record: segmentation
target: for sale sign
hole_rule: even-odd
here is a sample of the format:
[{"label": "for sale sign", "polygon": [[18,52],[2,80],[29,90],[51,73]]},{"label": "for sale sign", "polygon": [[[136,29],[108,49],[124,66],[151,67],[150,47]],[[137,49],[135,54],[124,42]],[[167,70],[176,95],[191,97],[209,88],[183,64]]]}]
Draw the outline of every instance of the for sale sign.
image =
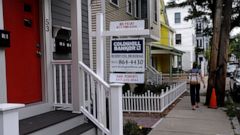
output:
[{"label": "for sale sign", "polygon": [[144,75],[143,73],[137,74],[120,73],[119,73],[111,73],[110,76],[110,82],[123,83],[144,83]]},{"label": "for sale sign", "polygon": [[111,43],[110,65],[110,71],[113,72],[144,72],[145,70],[145,42],[143,38],[138,39],[134,38],[135,39],[122,39],[112,40]]}]

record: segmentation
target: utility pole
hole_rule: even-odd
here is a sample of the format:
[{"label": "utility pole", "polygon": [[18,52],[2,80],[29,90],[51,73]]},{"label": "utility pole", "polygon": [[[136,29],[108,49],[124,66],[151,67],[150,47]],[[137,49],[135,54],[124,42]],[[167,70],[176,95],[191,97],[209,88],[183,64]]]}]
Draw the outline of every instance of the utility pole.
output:
[{"label": "utility pole", "polygon": [[215,86],[215,82],[217,65],[218,52],[219,48],[220,36],[221,27],[222,17],[222,10],[223,0],[217,0],[216,2],[215,9],[216,9],[214,14],[214,18],[213,23],[214,21],[213,28],[213,35],[211,51],[210,58],[210,62],[209,67],[210,69],[208,83],[207,92],[206,101],[206,105],[209,105],[210,98],[211,96],[212,88],[216,87]]}]

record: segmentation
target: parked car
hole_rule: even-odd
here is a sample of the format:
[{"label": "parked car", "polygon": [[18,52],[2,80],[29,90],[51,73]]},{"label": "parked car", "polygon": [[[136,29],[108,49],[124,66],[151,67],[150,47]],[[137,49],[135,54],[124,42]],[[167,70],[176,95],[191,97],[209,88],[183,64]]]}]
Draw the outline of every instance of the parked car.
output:
[{"label": "parked car", "polygon": [[233,97],[233,99],[238,100],[236,99],[240,99],[240,68],[237,68],[233,73],[233,74],[230,78],[230,92]]},{"label": "parked car", "polygon": [[230,64],[228,65],[227,66],[227,76],[229,77],[233,75],[233,73],[236,69],[238,65],[236,64]]}]

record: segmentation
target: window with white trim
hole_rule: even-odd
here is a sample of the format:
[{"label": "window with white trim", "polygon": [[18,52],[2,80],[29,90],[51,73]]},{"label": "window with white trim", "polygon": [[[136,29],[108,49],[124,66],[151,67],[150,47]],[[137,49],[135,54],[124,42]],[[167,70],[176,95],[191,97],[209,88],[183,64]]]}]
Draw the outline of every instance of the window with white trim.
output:
[{"label": "window with white trim", "polygon": [[176,12],[174,17],[175,21],[175,23],[181,23],[181,16],[180,12]]},{"label": "window with white trim", "polygon": [[133,5],[132,0],[127,0],[126,3],[126,11],[127,13],[132,15],[132,9]]},{"label": "window with white trim", "polygon": [[197,47],[199,48],[203,48],[203,40],[201,39],[197,39]]},{"label": "window with white trim", "polygon": [[116,6],[119,6],[119,0],[110,0],[111,3]]},{"label": "window with white trim", "polygon": [[176,45],[180,45],[181,43],[181,34],[176,34],[175,37]]}]

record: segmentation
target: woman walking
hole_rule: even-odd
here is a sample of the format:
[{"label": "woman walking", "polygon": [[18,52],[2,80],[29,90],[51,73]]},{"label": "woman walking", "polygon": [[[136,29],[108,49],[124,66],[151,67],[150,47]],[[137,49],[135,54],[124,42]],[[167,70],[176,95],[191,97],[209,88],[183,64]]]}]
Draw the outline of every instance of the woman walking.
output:
[{"label": "woman walking", "polygon": [[192,110],[194,110],[199,107],[200,97],[199,93],[201,85],[200,87],[200,80],[203,84],[205,89],[205,84],[203,78],[202,74],[201,76],[201,71],[202,70],[198,69],[198,67],[196,62],[193,63],[193,67],[190,71],[189,81],[190,85],[190,92],[191,100]]}]

